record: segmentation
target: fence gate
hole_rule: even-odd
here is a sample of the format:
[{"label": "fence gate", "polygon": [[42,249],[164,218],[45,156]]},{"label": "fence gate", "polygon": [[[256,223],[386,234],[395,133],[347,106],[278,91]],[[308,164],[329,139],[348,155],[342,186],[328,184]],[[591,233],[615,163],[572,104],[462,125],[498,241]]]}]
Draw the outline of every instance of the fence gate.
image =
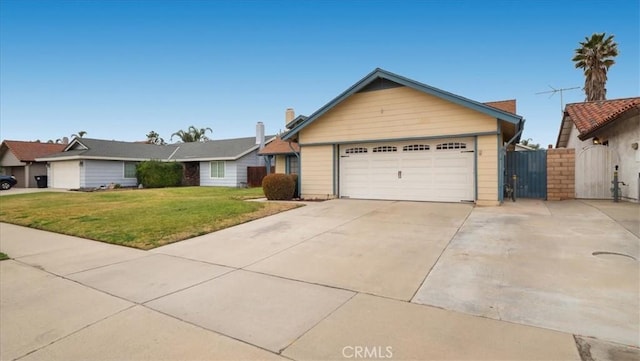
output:
[{"label": "fence gate", "polygon": [[547,162],[545,150],[535,150],[533,151],[510,151],[506,152],[505,167],[505,184],[513,186],[513,175],[516,175],[515,190],[516,198],[531,198],[546,199],[547,193]]},{"label": "fence gate", "polygon": [[601,145],[592,145],[576,153],[576,198],[589,199],[612,199],[612,182],[614,166],[617,162],[617,158],[613,151],[607,146]]},{"label": "fence gate", "polygon": [[[267,170],[265,166],[248,166],[247,169],[247,187],[261,187],[263,178],[267,175]],[[270,173],[275,173],[275,167],[271,167]]]}]

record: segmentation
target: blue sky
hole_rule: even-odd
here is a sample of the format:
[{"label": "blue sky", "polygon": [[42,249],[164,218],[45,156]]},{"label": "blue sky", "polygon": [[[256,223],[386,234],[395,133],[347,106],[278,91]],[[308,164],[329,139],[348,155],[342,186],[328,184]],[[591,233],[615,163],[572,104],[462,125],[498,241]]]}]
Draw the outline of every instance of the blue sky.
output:
[{"label": "blue sky", "polygon": [[[640,2],[635,1],[278,1],[26,1],[2,0],[0,4],[0,138],[18,140],[55,139],[85,130],[87,137],[130,141],[141,140],[152,129],[168,140],[173,132],[192,126],[213,128],[213,139],[253,136],[257,120],[265,123],[268,134],[283,129],[285,108],[293,107],[297,114],[310,114],[377,67],[480,102],[515,98],[518,102],[518,113],[527,119],[524,136],[544,145],[555,144],[560,120],[560,97],[534,94],[554,88],[582,87],[584,79],[581,70],[575,69],[571,59],[578,42],[595,32],[613,33],[621,51],[609,73],[608,99],[640,95]],[[564,92],[564,103],[585,100],[581,89]]]}]

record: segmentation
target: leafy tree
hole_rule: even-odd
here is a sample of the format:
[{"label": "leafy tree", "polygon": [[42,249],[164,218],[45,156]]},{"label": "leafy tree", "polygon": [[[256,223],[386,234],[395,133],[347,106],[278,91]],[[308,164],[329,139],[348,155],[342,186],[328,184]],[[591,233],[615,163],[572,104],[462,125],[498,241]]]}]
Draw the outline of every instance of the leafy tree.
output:
[{"label": "leafy tree", "polygon": [[520,141],[519,144],[530,147],[530,148],[535,149],[540,149],[540,144],[536,143],[533,143],[533,142],[532,138],[528,138]]},{"label": "leafy tree", "polygon": [[605,33],[594,33],[591,38],[585,37],[585,41],[579,43],[580,47],[575,50],[575,54],[572,60],[575,64],[575,67],[583,69],[585,77],[585,82],[584,89],[586,96],[586,101],[606,100],[606,91],[607,71],[615,62],[613,58],[618,55],[617,43],[613,41],[614,35],[610,35],[605,38]]},{"label": "leafy tree", "polygon": [[206,131],[213,132],[211,128],[199,128],[199,129],[192,125],[188,129],[187,131],[181,130],[176,132],[171,135],[171,141],[175,135],[184,143],[191,142],[204,142],[210,140],[206,135]]},{"label": "leafy tree", "polygon": [[166,144],[164,139],[156,132],[152,130],[146,135],[148,144],[164,145]]}]

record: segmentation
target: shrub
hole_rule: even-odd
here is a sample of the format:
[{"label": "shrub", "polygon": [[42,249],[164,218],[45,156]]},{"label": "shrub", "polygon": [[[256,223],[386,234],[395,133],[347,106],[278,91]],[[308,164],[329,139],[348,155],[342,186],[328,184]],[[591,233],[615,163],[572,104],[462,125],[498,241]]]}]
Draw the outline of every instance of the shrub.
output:
[{"label": "shrub", "polygon": [[159,188],[177,186],[181,185],[183,173],[183,168],[180,163],[172,162],[162,162],[153,160],[139,163],[136,167],[136,176],[139,184],[143,185],[144,188]]},{"label": "shrub", "polygon": [[295,184],[293,180],[289,175],[276,173],[265,176],[262,182],[263,191],[265,195],[268,200],[291,200],[293,197],[295,189]]},{"label": "shrub", "polygon": [[293,198],[300,198],[298,186],[298,175],[296,174],[289,174],[289,177],[293,180],[294,184],[294,191]]}]

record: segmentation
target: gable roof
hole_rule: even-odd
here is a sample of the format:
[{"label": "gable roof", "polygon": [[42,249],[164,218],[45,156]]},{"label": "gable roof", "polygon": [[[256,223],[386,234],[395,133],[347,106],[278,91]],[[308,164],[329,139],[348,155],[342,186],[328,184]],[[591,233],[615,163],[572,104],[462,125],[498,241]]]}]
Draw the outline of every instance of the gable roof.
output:
[{"label": "gable roof", "polygon": [[74,138],[66,147],[62,152],[43,157],[39,157],[39,160],[53,161],[57,160],[78,159],[126,160],[135,161],[154,159],[166,159],[175,151],[175,147],[170,145],[168,146],[118,141],[87,138]]},{"label": "gable roof", "polygon": [[638,111],[640,108],[640,97],[634,97],[632,98],[626,98],[578,103],[571,103],[566,105],[556,145],[556,147],[565,147],[568,142],[572,124],[575,125],[579,133],[578,138],[582,140],[590,138],[593,132],[607,125],[612,123],[628,111],[633,110]]},{"label": "gable roof", "polygon": [[33,162],[37,158],[63,151],[62,150],[66,147],[66,144],[45,143],[37,142],[16,141],[10,140],[6,140],[2,142],[2,149],[9,149],[20,162]]},{"label": "gable roof", "polygon": [[256,137],[246,137],[233,139],[215,140],[204,142],[180,143],[165,145],[159,145],[136,142],[129,142],[83,138],[75,138],[65,147],[64,151],[37,158],[42,161],[55,161],[75,159],[120,160],[130,161],[159,160],[191,161],[208,160],[235,160],[257,149],[259,145],[255,145]]},{"label": "gable roof", "polygon": [[281,137],[277,137],[257,153],[260,155],[273,155],[292,154],[300,152],[300,148],[298,142],[290,142],[282,140]]},{"label": "gable roof", "polygon": [[291,138],[301,130],[342,102],[352,95],[370,86],[374,87],[378,83],[381,85],[389,83],[384,80],[403,86],[406,86],[416,90],[454,103],[480,112],[499,119],[515,124],[520,127],[523,120],[521,116],[481,103],[445,91],[401,76],[379,68],[377,68],[325,105],[312,114],[306,119],[294,125],[289,132],[283,135],[283,140],[287,140]]},{"label": "gable roof", "polygon": [[306,120],[308,117],[303,115],[299,115],[290,122],[285,125],[286,129],[292,129],[293,127]]},{"label": "gable roof", "polygon": [[[183,161],[214,160],[235,160],[259,148],[259,146],[256,142],[256,137],[241,138],[218,140],[213,140],[205,142],[180,143],[174,145],[178,148],[170,160]],[[265,143],[271,142],[275,136],[265,136],[266,140]]]}]

